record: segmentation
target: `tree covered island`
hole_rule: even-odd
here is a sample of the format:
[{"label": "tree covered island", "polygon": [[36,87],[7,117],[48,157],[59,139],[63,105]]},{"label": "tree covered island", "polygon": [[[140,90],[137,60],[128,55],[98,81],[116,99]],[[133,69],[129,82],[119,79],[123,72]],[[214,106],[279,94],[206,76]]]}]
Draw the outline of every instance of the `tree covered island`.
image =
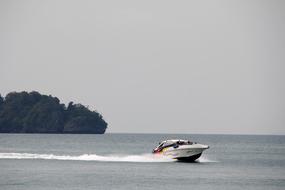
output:
[{"label": "tree covered island", "polygon": [[29,93],[24,91],[25,92],[10,92],[4,99],[0,94],[0,133],[71,133],[94,134],[103,134],[107,128],[107,124],[98,112],[89,110],[88,108],[80,104],[75,104],[71,101],[67,106],[61,103],[57,97],[47,96],[34,91]]}]

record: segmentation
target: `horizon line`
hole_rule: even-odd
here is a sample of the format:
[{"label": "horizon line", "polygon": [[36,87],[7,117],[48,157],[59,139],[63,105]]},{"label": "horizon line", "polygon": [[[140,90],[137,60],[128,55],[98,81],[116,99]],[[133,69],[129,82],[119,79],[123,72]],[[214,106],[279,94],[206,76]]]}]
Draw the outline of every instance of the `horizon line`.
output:
[{"label": "horizon line", "polygon": [[170,134],[179,135],[249,135],[258,136],[256,135],[263,136],[269,135],[276,136],[285,136],[285,134],[271,134],[267,133],[269,134],[263,133],[258,134],[256,133],[167,133],[167,132],[165,133],[161,132],[163,133],[153,132],[154,133],[148,132],[105,132],[105,134],[161,134],[172,135]]}]

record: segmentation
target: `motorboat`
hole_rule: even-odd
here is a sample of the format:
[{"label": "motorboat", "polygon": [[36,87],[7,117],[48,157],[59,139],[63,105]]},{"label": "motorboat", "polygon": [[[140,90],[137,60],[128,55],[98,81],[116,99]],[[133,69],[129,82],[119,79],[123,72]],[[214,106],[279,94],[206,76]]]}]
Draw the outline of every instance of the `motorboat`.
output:
[{"label": "motorboat", "polygon": [[158,154],[169,157],[175,159],[179,160],[177,161],[193,162],[199,158],[202,154],[203,151],[209,148],[209,146],[190,141],[188,140],[174,139],[172,140],[166,140],[159,143],[159,144],[153,151],[154,154]]}]

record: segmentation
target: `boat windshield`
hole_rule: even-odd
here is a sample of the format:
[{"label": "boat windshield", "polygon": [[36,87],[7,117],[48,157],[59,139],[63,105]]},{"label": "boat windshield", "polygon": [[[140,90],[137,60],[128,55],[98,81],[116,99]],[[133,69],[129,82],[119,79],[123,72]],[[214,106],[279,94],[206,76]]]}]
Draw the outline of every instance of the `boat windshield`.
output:
[{"label": "boat windshield", "polygon": [[176,144],[181,145],[191,145],[194,143],[190,141],[180,141],[180,140],[176,142]]},{"label": "boat windshield", "polygon": [[156,149],[159,149],[171,146],[175,144],[174,142],[169,142],[165,141],[167,142],[163,142],[160,144],[159,145]]},{"label": "boat windshield", "polygon": [[163,148],[172,146],[177,145],[192,145],[193,143],[193,142],[185,140],[179,140],[175,141],[167,141],[160,143],[158,147],[156,148]]}]

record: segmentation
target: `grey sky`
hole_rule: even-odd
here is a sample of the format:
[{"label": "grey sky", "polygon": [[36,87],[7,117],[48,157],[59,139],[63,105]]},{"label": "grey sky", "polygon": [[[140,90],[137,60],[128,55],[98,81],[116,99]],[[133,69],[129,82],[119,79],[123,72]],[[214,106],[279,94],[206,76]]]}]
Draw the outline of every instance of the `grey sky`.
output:
[{"label": "grey sky", "polygon": [[0,93],[5,96],[9,91],[35,90],[56,96],[65,103],[69,101],[79,102],[97,110],[102,114],[109,124],[108,132],[204,133],[285,134],[285,1],[270,0],[266,1],[243,0],[233,1],[202,0],[190,1],[145,0],[141,1],[129,0],[76,1],[10,0],[0,0]]}]

